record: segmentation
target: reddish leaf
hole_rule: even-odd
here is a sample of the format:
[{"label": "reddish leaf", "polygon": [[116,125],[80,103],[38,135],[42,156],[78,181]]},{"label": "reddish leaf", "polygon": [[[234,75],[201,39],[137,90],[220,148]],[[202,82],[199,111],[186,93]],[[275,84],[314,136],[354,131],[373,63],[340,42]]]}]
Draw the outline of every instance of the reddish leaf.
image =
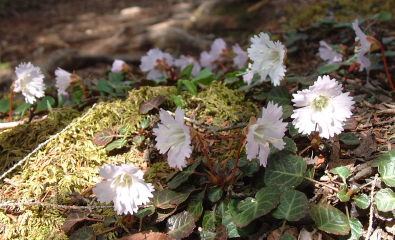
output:
[{"label": "reddish leaf", "polygon": [[162,96],[158,96],[140,105],[140,109],[139,109],[141,114],[146,114],[153,109],[158,109],[158,108],[161,104],[165,102],[166,98]]},{"label": "reddish leaf", "polygon": [[111,142],[112,142],[114,138],[116,133],[115,133],[114,129],[110,128],[109,129],[105,129],[104,131],[96,133],[94,136],[93,141],[93,143],[97,145],[98,146],[105,146]]},{"label": "reddish leaf", "polygon": [[71,232],[77,224],[81,222],[89,219],[88,216],[89,214],[85,212],[72,212],[71,214],[67,216],[66,220],[63,225],[62,228],[63,231],[67,234]]}]

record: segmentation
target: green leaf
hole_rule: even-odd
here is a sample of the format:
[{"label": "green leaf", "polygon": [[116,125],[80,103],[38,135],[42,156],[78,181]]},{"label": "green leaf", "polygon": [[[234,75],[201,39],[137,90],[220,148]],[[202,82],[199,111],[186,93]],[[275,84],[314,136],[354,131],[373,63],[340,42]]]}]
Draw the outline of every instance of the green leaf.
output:
[{"label": "green leaf", "polygon": [[208,230],[215,230],[216,228],[217,221],[217,217],[214,211],[205,211],[204,214],[202,224],[203,229]]},{"label": "green leaf", "polygon": [[[259,162],[258,163],[257,159],[249,160],[245,157],[241,157],[239,160],[238,165],[239,170],[241,170],[245,176],[252,177],[254,174],[255,173],[259,171],[260,167]],[[234,159],[231,159],[233,160],[229,162],[231,166],[230,169],[233,169],[234,163]]]},{"label": "green leaf", "polygon": [[360,140],[354,133],[350,132],[345,132],[347,133],[341,133],[339,136],[339,140],[345,144],[350,145],[356,145],[360,144]]},{"label": "green leaf", "polygon": [[358,207],[362,209],[366,209],[368,208],[370,204],[370,200],[368,196],[365,194],[361,194],[354,196],[353,199],[355,203]]},{"label": "green leaf", "polygon": [[288,233],[284,233],[281,237],[280,240],[296,240],[296,238],[292,235]]},{"label": "green leaf", "polygon": [[99,92],[104,92],[109,94],[113,94],[114,92],[114,91],[112,87],[105,79],[101,78],[98,81],[97,85],[93,88],[96,90],[101,91]]},{"label": "green leaf", "polygon": [[283,105],[282,108],[283,111],[282,118],[285,119],[289,118],[293,113],[293,109],[292,105]]},{"label": "green leaf", "polygon": [[177,214],[169,218],[167,222],[168,234],[171,238],[177,239],[181,239],[189,236],[192,232],[195,227],[194,216],[190,213],[186,211]]},{"label": "green leaf", "polygon": [[291,137],[293,137],[297,135],[298,134],[299,134],[298,130],[296,129],[294,125],[290,122],[289,124],[288,122],[288,131]]},{"label": "green leaf", "polygon": [[187,88],[189,92],[191,92],[193,96],[196,96],[197,94],[197,87],[194,82],[192,82],[188,80],[182,80],[183,85],[187,87],[185,88]]},{"label": "green leaf", "polygon": [[349,168],[342,166],[338,167],[337,167],[333,169],[331,169],[331,172],[338,175],[342,178],[343,182],[346,182],[346,179],[350,176],[351,172]]},{"label": "green leaf", "polygon": [[37,103],[36,112],[45,111],[50,110],[50,109],[55,103],[55,99],[53,97],[49,96],[45,96]]},{"label": "green leaf", "polygon": [[269,186],[270,187],[265,187],[261,189],[256,193],[255,198],[249,197],[240,202],[237,206],[236,212],[232,214],[233,220],[238,227],[244,227],[251,223],[254,220],[268,213],[277,206],[280,196],[280,192],[277,187]]},{"label": "green leaf", "polygon": [[165,209],[174,208],[183,202],[188,198],[192,191],[182,192],[177,192],[165,189],[165,190],[158,191],[154,191],[152,201],[153,205],[157,208]]},{"label": "green leaf", "polygon": [[185,105],[184,101],[179,96],[175,95],[172,95],[170,96],[173,101],[177,107],[183,108]]},{"label": "green leaf", "polygon": [[170,189],[174,189],[178,187],[183,183],[188,180],[189,177],[193,174],[200,163],[200,161],[197,161],[195,162],[186,168],[179,172],[168,182],[168,186]]},{"label": "green leaf", "polygon": [[297,148],[296,144],[292,139],[288,137],[284,137],[283,139],[285,143],[285,145],[284,149],[289,151],[295,153],[297,152]]},{"label": "green leaf", "polygon": [[212,188],[211,187],[208,191],[208,199],[212,202],[214,203],[220,200],[223,194],[223,192],[222,188],[216,187]]},{"label": "green leaf", "polygon": [[387,212],[391,211],[395,209],[395,193],[389,188],[384,188],[386,189],[382,189],[376,193],[374,199],[378,210],[383,212]]},{"label": "green leaf", "polygon": [[350,196],[348,194],[347,196],[348,189],[346,184],[345,184],[341,186],[341,190],[336,194],[340,201],[342,202],[346,202],[350,200]]},{"label": "green leaf", "polygon": [[282,106],[285,105],[292,105],[291,98],[291,96],[287,88],[279,86],[273,88],[267,93],[263,93],[255,97],[259,100],[263,100],[265,99],[268,101],[272,101],[275,103],[277,103]]},{"label": "green leaf", "polygon": [[202,192],[195,194],[192,196],[187,208],[187,211],[193,214],[195,222],[199,220],[203,212],[203,200],[205,193],[205,191],[202,191]]},{"label": "green leaf", "polygon": [[221,219],[222,219],[222,225],[226,226],[228,238],[233,238],[240,237],[239,230],[233,220],[233,218],[230,210],[226,210],[224,215],[223,215]]},{"label": "green leaf", "polygon": [[8,99],[1,99],[0,102],[0,113],[8,113],[10,109],[10,100]]},{"label": "green leaf", "polygon": [[212,231],[206,230],[201,230],[203,231],[199,231],[199,234],[200,240],[215,240],[216,236],[216,233]]},{"label": "green leaf", "polygon": [[372,162],[372,166],[377,167],[381,165],[385,165],[389,163],[395,163],[395,150],[393,150],[381,155],[378,159],[376,159]]},{"label": "green leaf", "polygon": [[311,206],[310,215],[314,221],[318,229],[330,233],[337,235],[347,235],[350,231],[350,226],[346,215],[342,212],[336,208],[330,205],[324,204],[319,204]]},{"label": "green leaf", "polygon": [[339,64],[326,64],[328,65],[324,65],[317,68],[317,72],[320,74],[325,74],[333,72],[339,69],[341,65]]},{"label": "green leaf", "polygon": [[127,139],[118,139],[114,141],[109,144],[105,147],[106,151],[111,151],[115,149],[123,147],[127,142]]},{"label": "green leaf", "polygon": [[71,240],[91,240],[95,239],[95,235],[94,230],[91,226],[84,226],[71,234],[69,238]]},{"label": "green leaf", "polygon": [[135,214],[133,215],[139,218],[143,218],[147,216],[152,215],[155,211],[155,207],[151,206],[152,207],[148,207],[140,210]]},{"label": "green leaf", "polygon": [[16,108],[14,112],[19,115],[23,116],[26,110],[27,111],[32,105],[33,104],[25,103],[21,105]]},{"label": "green leaf", "polygon": [[109,128],[97,133],[93,136],[93,140],[92,140],[95,145],[100,146],[105,146],[113,141],[114,138],[116,133],[115,132],[113,128]]},{"label": "green leaf", "polygon": [[209,85],[213,80],[213,73],[208,69],[204,69],[198,73],[192,80],[192,81],[194,84],[198,84]]},{"label": "green leaf", "polygon": [[269,162],[266,171],[264,179],[265,183],[269,186],[274,185],[278,185],[291,187],[295,187],[299,185],[303,180],[307,165],[304,159],[296,155],[291,154],[281,151],[274,154],[269,158]]},{"label": "green leaf", "polygon": [[299,191],[291,189],[289,189],[282,194],[280,198],[280,203],[276,210],[272,214],[274,218],[281,219],[285,219],[289,221],[296,221],[300,219],[306,215],[308,208],[308,200],[305,194]]},{"label": "green leaf", "polygon": [[181,76],[188,78],[190,77],[194,67],[194,64],[191,64],[187,66],[183,69],[182,68]]},{"label": "green leaf", "polygon": [[142,129],[146,129],[149,125],[150,124],[150,120],[149,119],[144,119],[140,124],[140,126]]},{"label": "green leaf", "polygon": [[357,240],[362,236],[363,232],[363,226],[360,221],[356,218],[355,217],[351,217],[349,220],[349,222],[351,229],[351,234],[350,239]]}]

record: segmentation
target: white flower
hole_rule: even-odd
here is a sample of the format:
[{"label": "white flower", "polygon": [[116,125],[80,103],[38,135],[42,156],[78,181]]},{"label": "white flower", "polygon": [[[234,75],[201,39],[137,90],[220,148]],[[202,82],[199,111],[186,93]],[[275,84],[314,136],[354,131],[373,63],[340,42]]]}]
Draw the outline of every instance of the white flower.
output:
[{"label": "white flower", "polygon": [[141,58],[141,62],[140,69],[144,72],[148,72],[147,78],[148,80],[152,80],[160,78],[164,76],[165,76],[166,69],[164,69],[172,66],[174,61],[172,56],[168,53],[163,52],[156,48],[148,51],[146,55]]},{"label": "white flower", "polygon": [[237,55],[233,58],[233,61],[234,65],[238,67],[239,69],[244,68],[248,60],[248,57],[247,52],[242,49],[241,48],[238,44],[235,44],[232,48],[233,52]]},{"label": "white flower", "polygon": [[55,70],[56,81],[55,85],[58,90],[58,95],[68,95],[67,91],[66,90],[70,85],[72,81],[72,74],[60,68],[56,69],[58,70]]},{"label": "white flower", "polygon": [[195,76],[200,72],[201,68],[201,67],[198,61],[197,61],[193,58],[189,56],[187,56],[181,55],[179,59],[177,59],[174,61],[174,65],[178,67],[182,70],[188,66],[192,64],[193,64],[192,75]]},{"label": "white flower", "polygon": [[352,115],[351,110],[352,106],[354,103],[348,92],[342,94],[342,85],[335,80],[337,79],[330,79],[330,76],[327,75],[319,77],[315,83],[307,89],[302,90],[293,95],[294,106],[299,108],[294,110],[294,112],[291,117],[294,118],[293,123],[300,132],[304,134],[309,134],[314,131],[318,131],[320,136],[324,138],[328,138],[340,133],[343,131],[343,125],[346,119]]},{"label": "white flower", "polygon": [[334,50],[333,49],[331,46],[324,41],[323,40],[319,42],[320,45],[319,50],[319,54],[320,58],[329,63],[341,62],[342,60],[342,55]]},{"label": "white flower", "polygon": [[124,67],[125,63],[126,65],[125,61],[119,59],[115,59],[112,65],[112,67],[111,71],[115,73],[119,73],[123,71]]},{"label": "white flower", "polygon": [[247,158],[250,160],[258,156],[261,165],[265,167],[267,164],[267,160],[270,150],[270,145],[280,150],[284,148],[285,144],[283,140],[287,124],[288,123],[283,122],[282,117],[283,112],[282,107],[277,105],[272,102],[268,102],[267,108],[262,108],[262,118],[258,118],[256,124],[249,125],[248,129],[246,149],[247,151]]},{"label": "white flower", "polygon": [[211,46],[211,48],[209,52],[205,51],[201,53],[200,60],[201,65],[206,68],[213,70],[219,66],[214,62],[219,61],[223,59],[222,55],[227,48],[226,43],[222,38],[217,38],[219,39],[215,39]]},{"label": "white flower", "polygon": [[143,178],[143,173],[139,168],[126,164],[122,164],[120,167],[112,164],[104,164],[99,173],[106,180],[97,184],[95,188],[93,188],[93,193],[96,194],[98,201],[108,203],[112,201],[114,204],[114,208],[118,214],[132,214],[138,211],[139,206],[143,205],[149,202],[149,198],[153,198],[152,192],[155,190],[151,183],[146,183]]},{"label": "white flower", "polygon": [[16,67],[15,71],[17,78],[14,84],[14,92],[21,92],[24,96],[27,103],[33,104],[37,98],[40,98],[44,96],[45,85],[43,80],[44,76],[41,71],[40,68],[35,66],[29,62],[30,63],[21,63]]},{"label": "white flower", "polygon": [[371,46],[371,42],[368,41],[367,38],[366,34],[363,33],[359,26],[358,20],[356,19],[352,24],[352,26],[360,43],[360,46],[356,49],[358,60],[360,64],[359,72],[360,71],[361,71],[365,68],[369,68],[371,64],[371,61],[366,57],[365,56],[366,53],[369,53]]},{"label": "white flower", "polygon": [[252,43],[250,47],[247,51],[248,53],[248,57],[252,60],[252,64],[250,69],[253,73],[257,73],[261,76],[260,81],[268,81],[267,76],[268,74],[274,86],[280,85],[280,81],[284,78],[286,70],[284,63],[284,60],[286,52],[284,45],[279,41],[275,42],[271,41],[269,35],[265,33],[259,33],[261,34],[252,37],[251,40]]},{"label": "white flower", "polygon": [[153,131],[156,138],[156,146],[162,154],[168,152],[168,162],[169,166],[175,168],[179,168],[180,170],[187,165],[186,158],[190,156],[192,152],[190,132],[188,127],[184,123],[184,112],[181,108],[177,108],[174,119],[169,113],[162,109],[160,111],[160,119],[162,124],[158,124],[158,128],[155,128]]}]

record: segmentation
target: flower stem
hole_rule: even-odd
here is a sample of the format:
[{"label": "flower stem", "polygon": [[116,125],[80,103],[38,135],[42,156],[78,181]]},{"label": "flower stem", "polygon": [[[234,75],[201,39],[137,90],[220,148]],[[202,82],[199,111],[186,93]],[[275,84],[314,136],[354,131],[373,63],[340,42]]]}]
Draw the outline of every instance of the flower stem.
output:
[{"label": "flower stem", "polygon": [[239,147],[235,161],[234,166],[231,173],[233,176],[236,172],[238,167],[238,163],[240,158],[241,152],[245,144],[245,139],[246,139],[244,135],[243,136],[240,140]]}]

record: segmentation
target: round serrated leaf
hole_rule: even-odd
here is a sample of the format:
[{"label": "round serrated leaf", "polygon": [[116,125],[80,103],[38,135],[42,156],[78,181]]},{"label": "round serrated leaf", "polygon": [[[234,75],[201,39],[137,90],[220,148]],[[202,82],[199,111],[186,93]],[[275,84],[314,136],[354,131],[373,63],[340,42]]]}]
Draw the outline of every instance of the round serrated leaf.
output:
[{"label": "round serrated leaf", "polygon": [[212,203],[216,202],[220,200],[223,194],[223,190],[222,189],[218,187],[215,187],[208,190],[208,198]]},{"label": "round serrated leaf", "polygon": [[214,211],[205,211],[203,217],[202,225],[203,229],[208,230],[215,230],[216,225],[217,221],[217,217]]},{"label": "round serrated leaf", "polygon": [[395,209],[395,194],[391,189],[387,188],[383,189],[382,189],[376,193],[374,199],[378,210],[383,212],[387,212],[391,211]]},{"label": "round serrated leaf", "polygon": [[331,169],[331,172],[338,175],[342,178],[343,182],[346,182],[346,179],[350,176],[351,172],[349,168],[342,166],[338,167],[337,167],[333,169]]},{"label": "round serrated leaf", "polygon": [[189,177],[193,174],[200,163],[200,161],[197,161],[192,164],[176,174],[168,183],[168,187],[171,189],[174,189],[178,187],[183,183],[187,181]]},{"label": "round serrated leaf", "polygon": [[156,208],[165,209],[175,208],[178,205],[183,202],[188,198],[191,193],[191,191],[183,192],[177,192],[165,189],[166,190],[156,191],[153,194],[152,202],[153,204]]},{"label": "round serrated leaf", "polygon": [[206,191],[202,191],[202,192],[192,195],[191,199],[189,202],[187,209],[187,211],[193,214],[194,216],[195,221],[198,221],[201,216],[203,212],[203,200],[205,192]]},{"label": "round serrated leaf", "polygon": [[303,180],[307,165],[304,159],[296,155],[285,153],[281,151],[272,155],[267,166],[265,174],[264,181],[268,186],[273,185],[278,185],[291,187],[295,187],[299,185]]},{"label": "round serrated leaf", "polygon": [[378,171],[380,174],[382,181],[387,185],[391,187],[395,187],[395,162],[385,162],[387,163],[383,163],[378,166]]},{"label": "round serrated leaf", "polygon": [[236,212],[231,214],[235,223],[238,227],[242,227],[246,226],[254,220],[266,214],[276,207],[279,201],[280,195],[281,194],[278,188],[273,186],[268,186],[270,187],[265,187],[261,189],[256,193],[255,198],[250,197],[245,199],[238,204]]},{"label": "round serrated leaf", "polygon": [[350,239],[355,240],[359,240],[363,233],[363,226],[360,221],[356,218],[355,217],[351,217],[349,220],[349,222],[351,229],[351,234]]},{"label": "round serrated leaf", "polygon": [[366,209],[368,208],[370,204],[370,200],[368,196],[365,194],[360,194],[354,197],[353,198],[354,201],[357,206],[362,209]]},{"label": "round serrated leaf", "polygon": [[372,164],[372,166],[377,167],[383,164],[390,163],[395,163],[395,150],[392,150],[380,156],[379,158],[374,160]]},{"label": "round serrated leaf", "polygon": [[278,219],[285,219],[289,221],[296,221],[305,216],[307,212],[308,208],[308,200],[305,194],[299,191],[291,189],[289,189],[282,194],[280,198],[280,203],[278,207],[273,213],[272,216]]},{"label": "round serrated leaf", "polygon": [[167,222],[168,234],[171,238],[177,239],[181,239],[189,236],[192,232],[195,227],[194,216],[190,213],[186,211],[177,214],[170,217]]},{"label": "round serrated leaf", "polygon": [[356,145],[360,144],[360,140],[354,133],[350,132],[345,132],[347,133],[341,133],[339,136],[339,140],[343,143],[349,145]]},{"label": "round serrated leaf", "polygon": [[312,205],[310,212],[310,215],[314,221],[318,229],[330,233],[337,235],[347,235],[350,231],[350,226],[347,218],[345,214],[336,208],[330,205],[322,204],[318,204],[316,205]]}]

